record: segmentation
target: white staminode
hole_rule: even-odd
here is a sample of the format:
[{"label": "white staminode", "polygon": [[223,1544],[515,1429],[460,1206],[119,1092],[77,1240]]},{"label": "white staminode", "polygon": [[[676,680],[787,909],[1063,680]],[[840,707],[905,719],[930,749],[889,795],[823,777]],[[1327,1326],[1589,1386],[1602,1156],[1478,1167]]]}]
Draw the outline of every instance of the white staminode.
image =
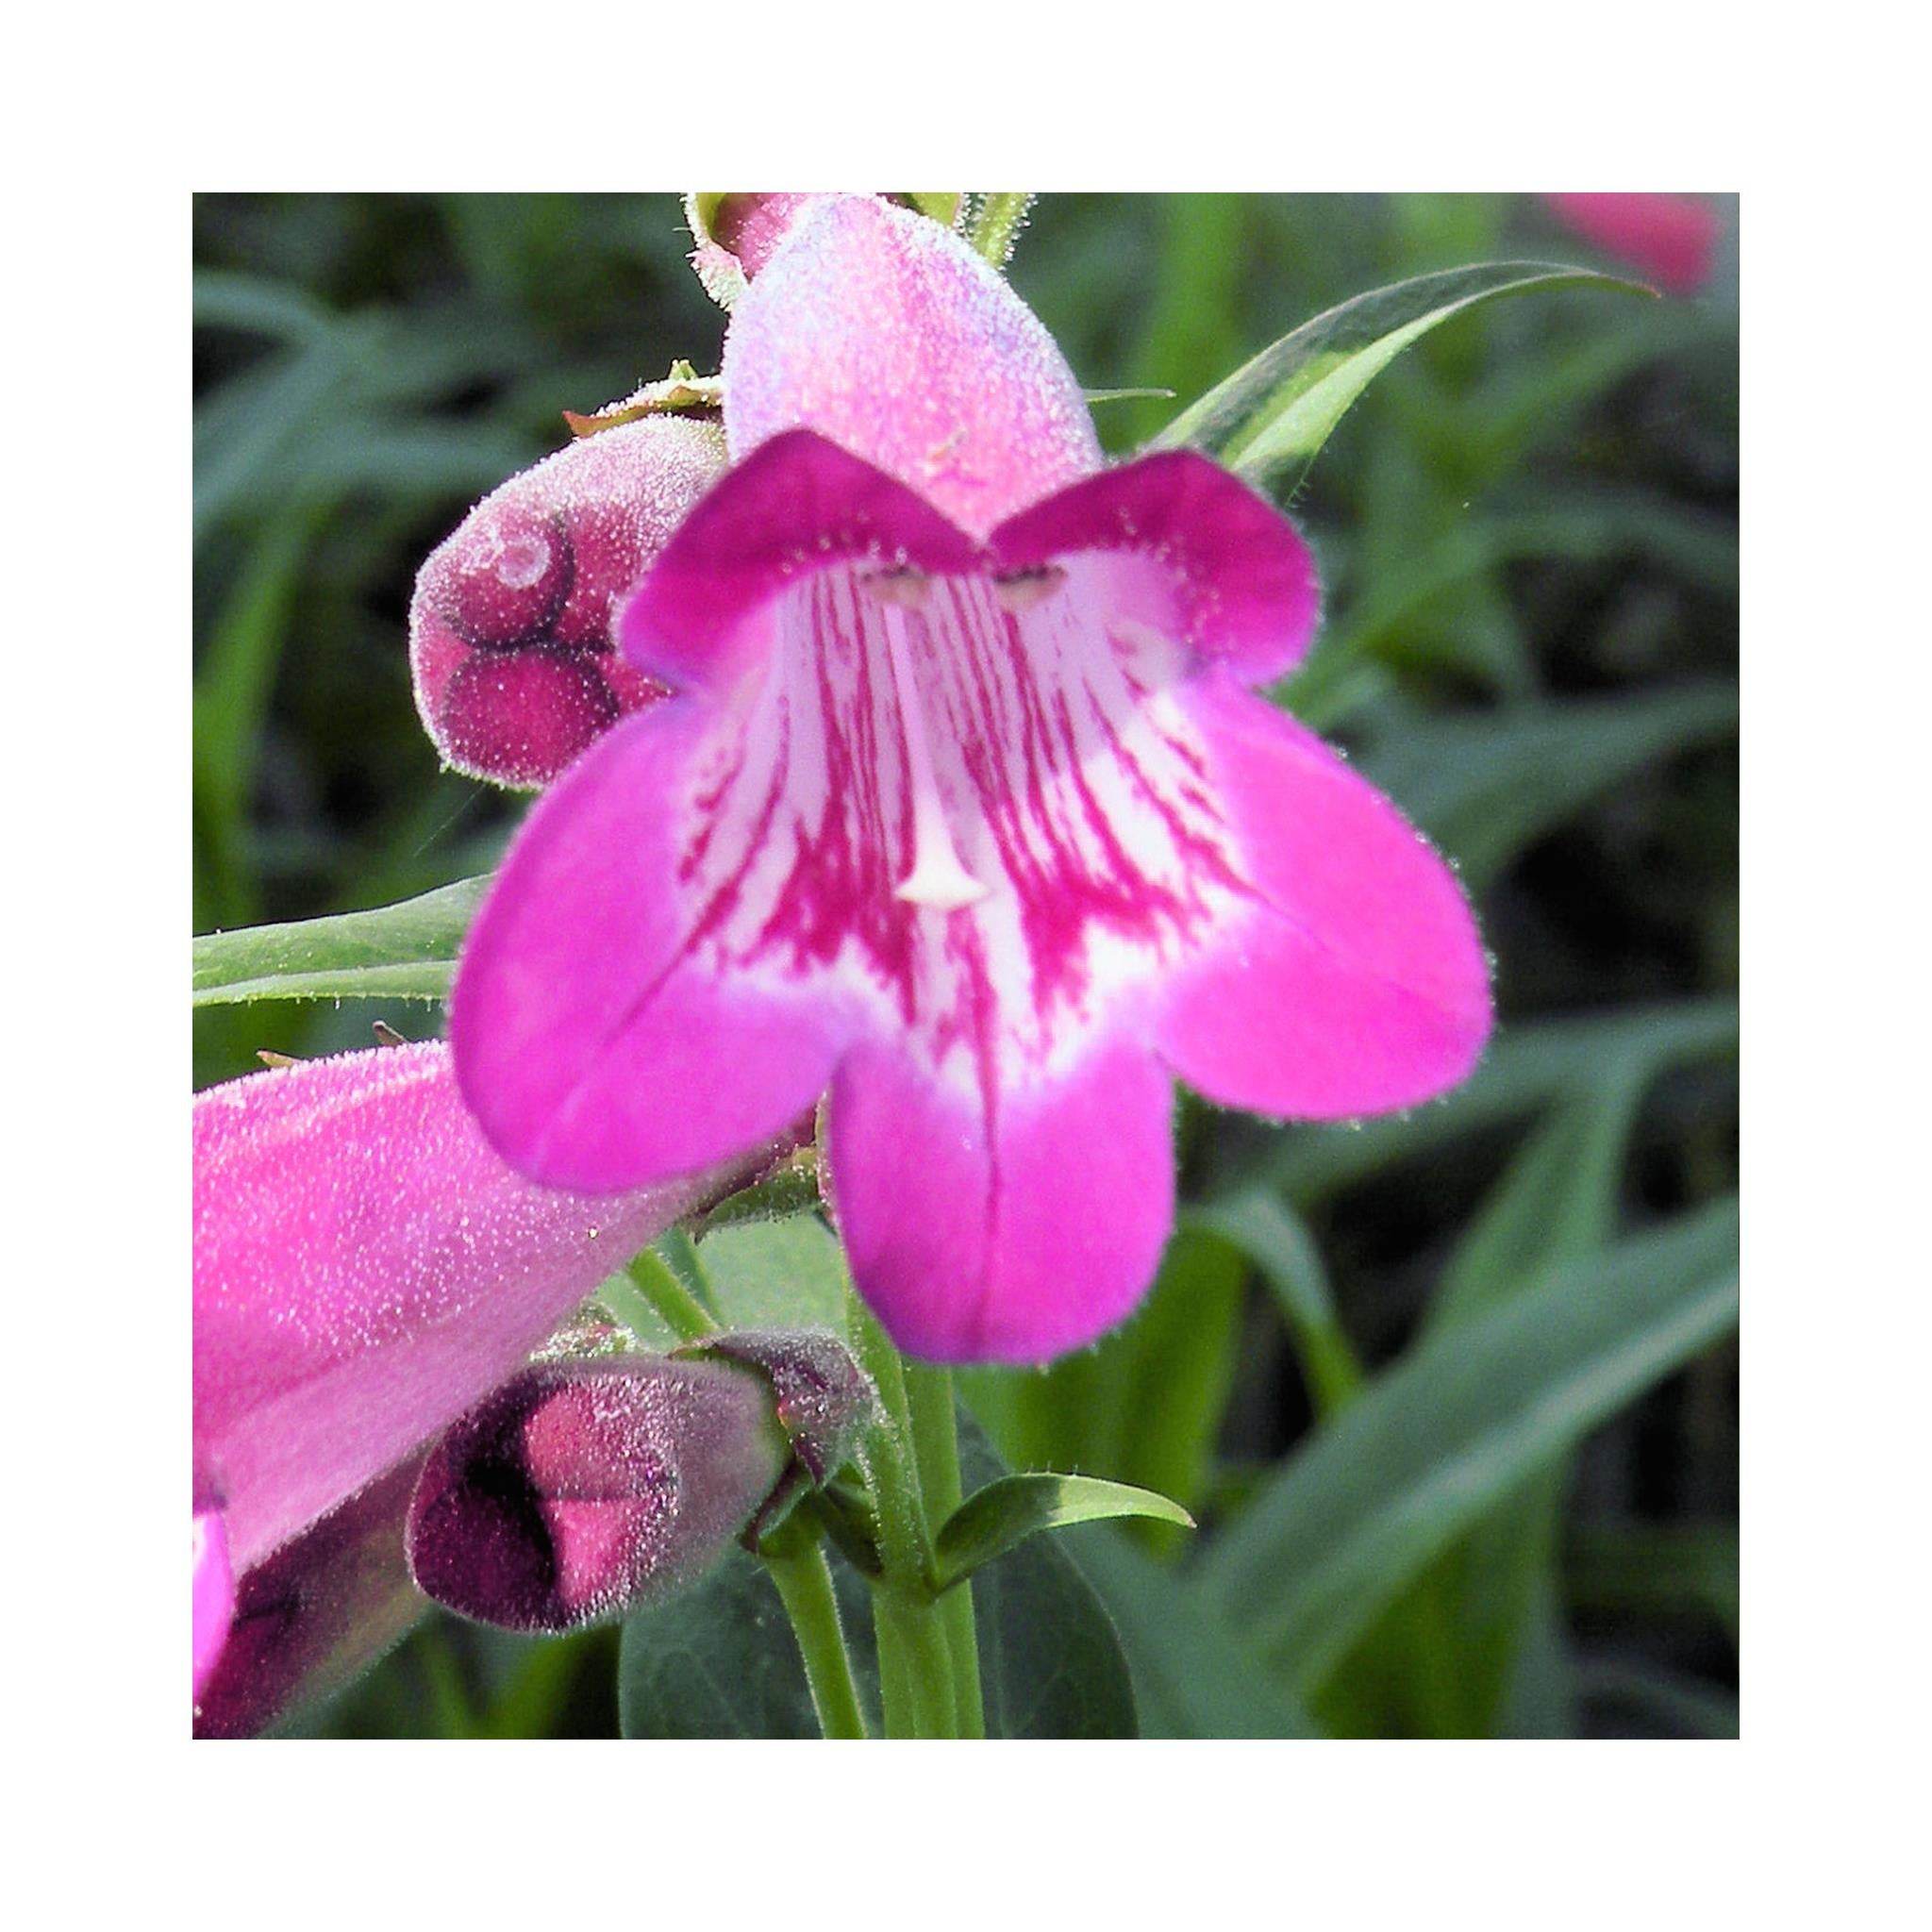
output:
[{"label": "white staminode", "polygon": [[945,911],[961,908],[984,899],[991,889],[969,874],[953,841],[933,768],[923,708],[910,658],[906,612],[909,586],[895,581],[878,599],[884,617],[891,667],[901,713],[914,818],[914,861],[910,874],[894,889],[897,899]]}]

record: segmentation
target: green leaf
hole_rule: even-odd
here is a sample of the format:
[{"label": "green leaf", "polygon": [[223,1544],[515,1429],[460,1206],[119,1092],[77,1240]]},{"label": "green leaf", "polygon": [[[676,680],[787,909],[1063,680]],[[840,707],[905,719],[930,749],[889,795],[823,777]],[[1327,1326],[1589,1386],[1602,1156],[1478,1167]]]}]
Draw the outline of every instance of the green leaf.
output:
[{"label": "green leaf", "polygon": [[[1139,1735],[1133,1682],[1115,1627],[1085,1575],[1054,1539],[1031,1539],[978,1573],[972,1581],[988,1737],[1120,1738]],[[963,1479],[976,1489],[1008,1474],[981,1431],[964,1415],[958,1429]]]},{"label": "green leaf", "polygon": [[1112,1618],[1131,1672],[1142,1737],[1208,1739],[1305,1738],[1319,1735],[1314,1720],[1281,1678],[1246,1646],[1203,1589],[1137,1549],[1120,1531],[1105,1524],[1074,1529],[1063,1541]]},{"label": "green leaf", "polygon": [[[1416,1618],[1435,1627],[1408,1662],[1424,1682],[1425,1706],[1456,1735],[1492,1735],[1506,1719],[1505,1699],[1533,1693],[1522,1669],[1537,1670],[1544,1682],[1540,1724],[1546,1724],[1562,1671],[1562,1633],[1557,1615],[1556,1557],[1568,1478],[1567,1457],[1559,1457],[1530,1474],[1427,1570],[1410,1593],[1409,1619],[1385,1617],[1337,1674],[1345,1677],[1367,1648],[1412,1633]],[[1524,1143],[1454,1250],[1425,1313],[1424,1337],[1440,1335],[1529,1291],[1567,1264],[1579,1263],[1608,1244],[1614,1229],[1628,1141],[1648,1070],[1612,1062],[1594,1090],[1562,1105]],[[1428,1683],[1445,1648],[1461,1661],[1449,1684]],[[1541,1657],[1525,1658],[1532,1635],[1544,1646]],[[1366,1659],[1371,1672],[1387,1669],[1386,1660]]]},{"label": "green leaf", "polygon": [[1285,494],[1298,483],[1347,409],[1378,373],[1422,335],[1468,308],[1498,296],[1540,289],[1592,287],[1642,294],[1654,293],[1639,285],[1594,272],[1547,263],[1520,261],[1479,265],[1425,275],[1359,295],[1318,316],[1267,348],[1174,421],[1154,441],[1155,448],[1195,447],[1258,485]]},{"label": "green leaf", "polygon": [[1188,1224],[1212,1230],[1243,1253],[1261,1274],[1293,1338],[1317,1411],[1329,1415],[1359,1391],[1361,1369],[1338,1315],[1320,1252],[1301,1218],[1267,1190],[1256,1188],[1188,1211]]},{"label": "green leaf", "polygon": [[1555,1112],[1524,1145],[1457,1244],[1430,1302],[1425,1323],[1433,1333],[1493,1307],[1541,1281],[1563,1264],[1579,1260],[1607,1243],[1615,1228],[1616,1211],[1627,1145],[1648,1069],[1611,1065],[1596,1091],[1580,1096]]},{"label": "green leaf", "polygon": [[265,925],[198,937],[193,943],[193,1006],[275,999],[382,998],[435,1001],[446,996],[461,941],[491,880],[478,875],[384,908],[308,921]]},{"label": "green leaf", "polygon": [[[764,1566],[741,1551],[734,1551],[694,1589],[633,1614],[624,1624],[619,1661],[620,1733],[630,1739],[812,1739],[821,1735],[805,1670],[776,1589]],[[869,1724],[878,1731],[879,1703],[868,1590],[847,1564],[834,1562],[834,1582],[848,1650]]]},{"label": "green leaf", "polygon": [[[620,1665],[620,1713],[623,1735],[633,1738],[808,1738],[819,1735],[808,1686],[774,1583],[756,1560],[737,1551],[692,1591],[633,1615],[624,1625]],[[1052,1540],[1034,1540],[1013,1550],[973,1579],[988,1731],[991,1737],[1130,1737],[1136,1735],[1132,1681],[1111,1624],[1083,1574]],[[875,1734],[882,1731],[869,1592],[849,1564],[834,1558],[834,1580],[861,1700]],[[974,1484],[997,1480],[1006,1472],[976,1428],[962,1419],[961,1461]]]},{"label": "green leaf", "polygon": [[809,1213],[780,1220],[737,1222],[707,1234],[696,1245],[709,1299],[722,1325],[728,1328],[828,1329],[841,1336],[846,1332],[845,1274],[839,1243],[821,1221]]},{"label": "green leaf", "polygon": [[1618,1247],[1413,1350],[1278,1471],[1211,1550],[1202,1573],[1222,1608],[1307,1689],[1322,1682],[1380,1609],[1480,1515],[1607,1417],[1730,1330],[1737,1320],[1737,1207],[1734,1199]]},{"label": "green leaf", "polygon": [[1736,1525],[1628,1521],[1585,1524],[1572,1533],[1565,1555],[1563,1587],[1570,1603],[1580,1611],[1629,1620],[1711,1620],[1722,1626],[1735,1645],[1740,1628],[1740,1541]]},{"label": "green leaf", "polygon": [[970,1495],[939,1529],[935,1545],[941,1590],[948,1589],[1035,1533],[1086,1522],[1125,1517],[1147,1518],[1194,1527],[1193,1518],[1181,1506],[1153,1491],[1096,1478],[1049,1472],[1003,1476]]},{"label": "green leaf", "polygon": [[1472,889],[1480,890],[1535,841],[1563,824],[1582,807],[1657,759],[1736,730],[1739,698],[1734,685],[1693,686],[1615,699],[1533,705],[1493,712],[1413,721],[1362,755],[1361,767],[1457,863]]},{"label": "green leaf", "polygon": [[1407,1115],[1384,1117],[1355,1126],[1307,1126],[1276,1138],[1268,1179],[1304,1208],[1401,1160],[1429,1153],[1470,1133],[1531,1116],[1570,1095],[1592,1090],[1612,1065],[1627,1065],[1653,1074],[1669,1067],[1720,1059],[1737,1053],[1740,1017],[1734,996],[1714,995],[1505,1027],[1474,1075],[1452,1093]]}]

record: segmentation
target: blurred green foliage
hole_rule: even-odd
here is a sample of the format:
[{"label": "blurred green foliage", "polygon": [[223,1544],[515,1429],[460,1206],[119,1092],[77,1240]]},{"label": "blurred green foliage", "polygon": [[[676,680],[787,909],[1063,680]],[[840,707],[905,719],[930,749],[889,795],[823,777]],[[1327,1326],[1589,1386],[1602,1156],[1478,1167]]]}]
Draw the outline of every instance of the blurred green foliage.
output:
[{"label": "blurred green foliage", "polygon": [[[1010,1465],[1074,1470],[1161,1489],[1203,1518],[1202,1533],[1086,1527],[1067,1539],[1121,1629],[1147,1732],[1403,1735],[1728,1734],[1737,1726],[1737,1418],[1734,1316],[1737,1159],[1737,324],[1733,269],[1694,303],[1537,291],[1457,318],[1395,361],[1347,417],[1292,503],[1323,562],[1329,615],[1311,661],[1281,699],[1347,748],[1464,869],[1496,958],[1502,1029],[1482,1071],[1441,1104],[1357,1129],[1270,1126],[1187,1105],[1182,1219],[1155,1295],[1119,1335],[1042,1374],[973,1374],[968,1399]],[[685,266],[676,201],[662,197],[201,197],[195,209],[195,930],[382,906],[491,868],[523,805],[440,772],[410,701],[404,623],[415,566],[475,497],[564,439],[560,409],[591,408],[683,358],[714,369],[724,325]],[[1131,450],[1264,344],[1341,299],[1412,275],[1505,257],[1590,261],[1530,197],[1067,197],[1039,204],[1010,270],[1091,388],[1172,388],[1097,410],[1108,447]],[[615,1633],[534,1645],[435,1619],[311,1728],[413,1735],[606,1734],[616,1727]],[[306,1054],[366,1042],[373,1013],[422,1034],[434,1008],[329,1004],[207,1008],[194,1018],[197,1082],[247,1072],[258,1047]]]}]

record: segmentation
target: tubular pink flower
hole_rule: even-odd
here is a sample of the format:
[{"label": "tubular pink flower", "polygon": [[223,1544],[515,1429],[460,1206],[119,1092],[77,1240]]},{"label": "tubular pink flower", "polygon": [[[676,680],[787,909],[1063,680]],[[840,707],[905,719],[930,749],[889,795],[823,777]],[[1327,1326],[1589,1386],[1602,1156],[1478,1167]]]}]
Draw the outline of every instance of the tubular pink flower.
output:
[{"label": "tubular pink flower", "polygon": [[488,495],[422,566],[410,609],[411,663],[419,713],[446,763],[464,774],[512,786],[536,787],[550,781],[618,718],[662,698],[663,686],[626,663],[615,651],[614,614],[690,507],[724,467],[724,441],[714,423],[661,415],[595,431],[541,461]]},{"label": "tubular pink flower", "polygon": [[438,1042],[359,1052],[263,1073],[206,1091],[194,1103],[193,1424],[197,1509],[219,1506],[228,1557],[239,1578],[312,1521],[394,1467],[509,1375],[598,1282],[718,1186],[716,1174],[591,1201],[533,1183],[510,1170],[487,1143],[458,1097],[447,1046]]},{"label": "tubular pink flower", "polygon": [[258,1736],[285,1715],[346,1686],[397,1642],[428,1608],[405,1562],[404,1524],[424,1457],[408,1458],[299,1533],[239,1578],[224,1647],[209,1675],[196,1690],[194,1735],[200,1739]]},{"label": "tubular pink flower", "polygon": [[1709,281],[1721,229],[1718,214],[1707,200],[1691,195],[1662,193],[1550,193],[1543,198],[1556,213],[1575,234],[1654,279],[1659,287],[1673,293],[1693,294]]},{"label": "tubular pink flower", "polygon": [[724,360],[733,469],[682,525],[622,617],[625,653],[677,695],[611,732],[534,811],[470,938],[452,1005],[452,1035],[465,1093],[493,1142],[524,1173],[591,1191],[698,1169],[784,1124],[828,1087],[831,1180],[856,1281],[901,1347],[934,1359],[1038,1361],[1084,1343],[1127,1314],[1151,1279],[1172,1218],[1171,1075],[1219,1100],[1278,1115],[1329,1118],[1413,1104],[1465,1075],[1490,1028],[1488,970],[1468,907],[1450,871],[1392,808],[1305,729],[1242,687],[1279,676],[1302,658],[1318,619],[1315,569],[1295,529],[1269,505],[1200,456],[1164,453],[1105,471],[1077,386],[1044,330],[994,273],[938,225],[860,197],[808,207],[735,309]]}]

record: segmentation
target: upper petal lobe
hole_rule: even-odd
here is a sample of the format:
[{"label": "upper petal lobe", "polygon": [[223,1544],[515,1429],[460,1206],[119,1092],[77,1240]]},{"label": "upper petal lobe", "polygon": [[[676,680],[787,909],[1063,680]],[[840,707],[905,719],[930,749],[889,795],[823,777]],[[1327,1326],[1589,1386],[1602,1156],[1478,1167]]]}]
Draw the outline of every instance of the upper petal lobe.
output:
[{"label": "upper petal lobe", "polygon": [[920,491],[952,521],[978,536],[1013,511],[1099,467],[1100,452],[1081,390],[1050,335],[1002,277],[960,239],[928,218],[867,196],[829,195],[807,208],[734,310],[724,357],[727,439],[735,460],[786,429],[811,427]]}]

